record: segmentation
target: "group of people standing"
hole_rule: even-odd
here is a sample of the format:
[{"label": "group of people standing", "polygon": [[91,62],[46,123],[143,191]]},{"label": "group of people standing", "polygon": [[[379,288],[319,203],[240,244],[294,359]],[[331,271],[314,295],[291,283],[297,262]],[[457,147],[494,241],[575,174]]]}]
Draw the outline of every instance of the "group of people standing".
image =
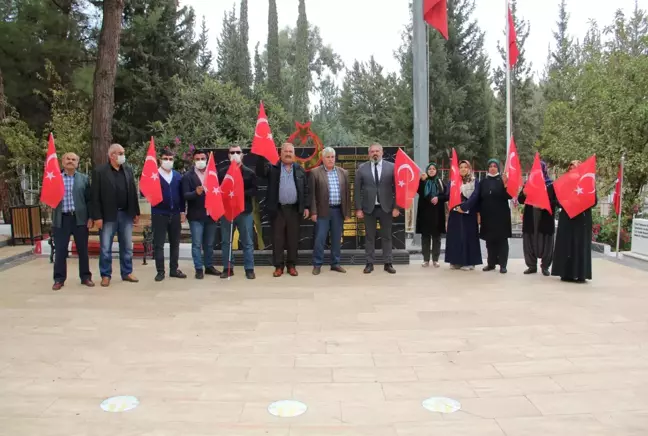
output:
[{"label": "group of people standing", "polygon": [[[446,223],[446,203],[449,199],[450,184],[443,185],[437,164],[431,162],[421,176],[418,189],[418,212],[416,220],[416,232],[422,236],[423,267],[429,267],[431,254],[433,267],[439,267],[442,234],[446,234],[445,262],[453,269],[474,270],[475,266],[483,264],[481,250],[480,239],[485,241],[487,252],[487,262],[482,271],[493,271],[499,266],[500,273],[506,274],[509,255],[509,239],[512,235],[511,212],[509,202],[512,198],[507,191],[508,176],[501,173],[499,160],[490,159],[487,174],[481,181],[476,178],[469,162],[464,160],[459,162],[459,171],[462,179],[461,188],[461,204],[449,210]],[[591,249],[592,223],[591,208],[571,219],[560,207],[545,162],[540,162],[550,203],[551,210],[545,210],[529,205],[524,206],[522,230],[524,259],[527,267],[523,274],[533,274],[538,272],[538,260],[543,276],[557,276],[567,282],[583,282],[592,278],[591,265]],[[554,249],[555,213],[560,208],[555,248]],[[523,188],[516,199],[521,204],[525,204],[526,196]],[[567,171],[579,165],[581,161],[572,161]]]}]

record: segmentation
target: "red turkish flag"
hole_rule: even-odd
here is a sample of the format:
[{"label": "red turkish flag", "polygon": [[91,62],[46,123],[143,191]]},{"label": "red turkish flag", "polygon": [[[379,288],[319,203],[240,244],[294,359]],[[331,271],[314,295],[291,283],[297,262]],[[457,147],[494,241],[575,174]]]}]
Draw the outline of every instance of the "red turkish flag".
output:
[{"label": "red turkish flag", "polygon": [[558,201],[567,214],[572,218],[580,214],[595,205],[596,201],[596,155],[593,155],[578,166],[562,176],[557,180],[553,184]]},{"label": "red turkish flag", "polygon": [[258,117],[255,129],[255,134],[252,142],[251,153],[265,157],[271,164],[276,164],[279,159],[279,157],[264,108],[263,102],[261,100]]},{"label": "red turkish flag", "polygon": [[216,171],[216,167],[212,151],[210,153],[204,182],[205,206],[207,212],[214,221],[218,221],[224,214],[224,208],[223,201],[219,184],[218,175]]},{"label": "red turkish flag", "polygon": [[421,173],[420,169],[410,157],[399,148],[396,156],[394,176],[396,203],[398,207],[405,209],[410,207],[418,189],[418,181]]},{"label": "red turkish flag", "polygon": [[162,202],[163,198],[158,170],[155,146],[153,137],[151,137],[147,154],[142,171],[139,184],[139,188],[141,192],[150,204],[154,206]]},{"label": "red turkish flag", "polygon": [[542,170],[539,153],[536,153],[531,172],[524,188],[524,192],[526,196],[525,205],[529,205],[537,208],[547,210],[551,215],[552,213],[551,207],[544,176]]},{"label": "red turkish flag", "polygon": [[56,152],[53,135],[50,133],[49,137],[47,154],[44,169],[40,200],[43,203],[55,209],[60,204],[64,197],[65,188]]},{"label": "red turkish flag", "polygon": [[621,192],[623,176],[623,170],[621,164],[619,167],[617,178],[615,184],[615,190],[613,194],[613,199],[614,207],[617,217],[621,212]]},{"label": "red turkish flag", "polygon": [[223,179],[221,186],[221,191],[223,195],[224,214],[227,220],[231,222],[242,212],[245,210],[244,191],[244,182],[239,164],[232,162],[226,174]]},{"label": "red turkish flag", "polygon": [[458,159],[455,149],[453,147],[452,152],[450,175],[450,195],[448,207],[452,209],[456,206],[462,203],[461,198],[461,192],[462,178],[459,172],[459,168]]},{"label": "red turkish flag", "polygon": [[447,7],[447,0],[424,0],[423,5],[423,18],[428,24],[438,30],[445,39],[448,40],[448,30]]},{"label": "red turkish flag", "polygon": [[511,197],[516,198],[522,185],[523,178],[522,176],[521,167],[516,145],[513,137],[511,137],[510,143],[509,154],[506,161],[504,173],[507,175],[508,179],[506,188],[508,193]]},{"label": "red turkish flag", "polygon": [[512,68],[517,62],[519,55],[519,50],[517,44],[517,37],[512,13],[509,7],[508,14],[508,20],[509,34],[508,38],[509,50],[509,58],[510,68]]}]

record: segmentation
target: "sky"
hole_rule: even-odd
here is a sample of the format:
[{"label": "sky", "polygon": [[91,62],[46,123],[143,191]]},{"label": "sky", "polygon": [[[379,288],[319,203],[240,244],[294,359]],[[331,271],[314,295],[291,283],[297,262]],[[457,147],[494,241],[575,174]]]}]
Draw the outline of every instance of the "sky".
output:
[{"label": "sky", "polygon": [[[403,30],[409,19],[408,0],[306,0],[308,22],[319,27],[325,44],[331,45],[340,56],[347,67],[351,66],[355,60],[366,61],[373,55],[378,63],[384,66],[386,71],[398,72],[399,66],[393,54],[401,43]],[[549,46],[553,41],[552,31],[556,29],[559,0],[518,0],[517,16],[530,22],[530,33],[525,46],[527,59],[531,60],[535,74],[541,73],[547,58]],[[628,15],[634,10],[635,0],[567,0],[567,8],[570,15],[569,30],[573,37],[582,39],[588,27],[589,20],[594,19],[601,27],[612,23],[615,11],[620,8]],[[492,60],[492,66],[499,65],[500,61],[497,44],[504,39],[506,0],[476,0],[477,5],[475,15],[481,28],[485,31],[485,48]],[[199,21],[205,15],[209,36],[209,44],[212,51],[216,53],[217,39],[221,31],[224,11],[231,10],[236,3],[237,15],[240,0],[180,0],[181,5],[189,5],[195,9]],[[249,45],[251,57],[257,41],[263,47],[267,41],[267,28],[268,0],[249,0]],[[277,5],[280,29],[286,26],[296,26],[298,10],[298,0],[277,0]],[[638,0],[639,8],[648,9],[648,0]]]}]

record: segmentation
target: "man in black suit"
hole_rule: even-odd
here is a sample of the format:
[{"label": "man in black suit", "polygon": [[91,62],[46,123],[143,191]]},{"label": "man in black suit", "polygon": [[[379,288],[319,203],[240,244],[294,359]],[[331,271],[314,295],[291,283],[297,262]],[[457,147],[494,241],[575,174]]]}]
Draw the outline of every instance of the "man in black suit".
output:
[{"label": "man in black suit", "polygon": [[196,279],[204,279],[204,274],[221,276],[221,272],[214,267],[213,252],[217,228],[217,224],[207,213],[205,206],[205,194],[203,184],[206,176],[207,160],[207,155],[205,151],[196,149],[193,155],[194,167],[183,176],[182,181],[183,196],[187,203],[187,213],[186,217],[189,223],[192,240],[192,258],[194,263]]},{"label": "man in black suit", "polygon": [[92,218],[95,224],[100,230],[100,258],[99,263],[101,279],[101,286],[106,287],[110,285],[112,274],[112,246],[115,234],[118,235],[120,263],[120,272],[123,280],[129,282],[139,282],[133,274],[133,262],[132,235],[133,225],[138,223],[140,215],[139,201],[138,194],[132,170],[129,166],[125,165],[126,158],[124,148],[118,144],[112,144],[108,150],[109,162],[96,168],[92,182]]},{"label": "man in black suit", "polygon": [[[296,263],[297,263],[300,222],[301,218],[308,219],[310,203],[308,179],[305,170],[294,161],[294,146],[289,143],[284,143],[281,148],[280,161],[273,165],[260,156],[257,160],[256,170],[258,177],[268,178],[268,185],[266,201],[266,209],[272,222],[273,261],[275,268],[273,277],[280,277],[283,273],[285,264],[288,269],[288,273],[292,276],[297,276]],[[284,245],[288,254],[284,264]]]}]

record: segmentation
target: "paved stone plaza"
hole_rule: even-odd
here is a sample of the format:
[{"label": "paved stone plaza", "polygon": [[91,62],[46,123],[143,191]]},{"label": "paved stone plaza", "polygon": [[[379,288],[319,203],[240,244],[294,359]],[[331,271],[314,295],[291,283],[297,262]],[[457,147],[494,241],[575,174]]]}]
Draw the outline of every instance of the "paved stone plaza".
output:
[{"label": "paved stone plaza", "polygon": [[[271,278],[271,268],[258,268],[256,282],[243,279],[240,268],[230,282],[217,278],[153,281],[154,267],[136,264],[135,274],[143,281],[136,285],[115,280],[111,288],[81,288],[76,277],[76,261],[69,261],[70,280],[58,294],[50,290],[52,269],[47,259],[39,258],[0,272],[0,435],[241,436],[554,436],[647,435],[648,427],[648,273],[599,258],[594,260],[595,281],[585,285],[565,284],[553,278],[523,276],[523,261],[512,260],[507,274],[424,269],[418,265],[400,266],[394,277],[379,270],[367,277],[355,266],[345,276],[325,270],[315,278],[302,266],[300,277]],[[267,412],[270,402],[293,398],[308,405],[306,413],[294,418],[278,418]],[[104,412],[99,406],[104,399],[127,394],[139,398],[139,407],[123,413]],[[441,396],[460,401],[462,410],[450,414],[430,412],[420,405],[426,398]],[[189,261],[181,261],[183,271],[193,273]]]}]

